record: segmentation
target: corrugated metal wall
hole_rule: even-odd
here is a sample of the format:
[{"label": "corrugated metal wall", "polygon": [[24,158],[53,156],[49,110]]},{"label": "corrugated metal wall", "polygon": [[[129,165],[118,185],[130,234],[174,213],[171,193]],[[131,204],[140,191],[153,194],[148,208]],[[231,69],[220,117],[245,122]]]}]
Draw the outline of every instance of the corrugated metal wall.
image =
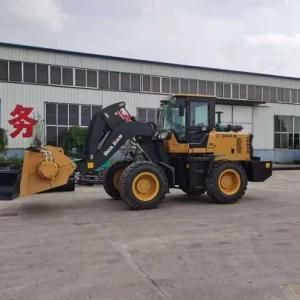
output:
[{"label": "corrugated metal wall", "polygon": [[239,73],[237,72],[228,72],[220,70],[210,70],[193,67],[181,67],[174,65],[154,64],[150,62],[145,62],[129,61],[107,58],[87,56],[72,54],[68,54],[30,49],[19,48],[4,46],[0,46],[0,55],[1,59],[16,60],[39,63],[44,63],[63,66],[69,66],[83,68],[88,68],[124,72],[130,72],[144,74],[167,76],[185,78],[191,78],[224,82],[235,83],[243,83],[292,88],[300,88],[300,80],[280,78]]},{"label": "corrugated metal wall", "polygon": [[[191,78],[216,81],[274,86],[300,89],[300,80],[279,78],[213,70],[209,70],[166,65],[153,64],[145,62],[127,61],[97,57],[41,51],[39,50],[0,46],[0,59],[24,61],[65,66],[99,69],[122,72],[126,72],[184,78]],[[48,86],[0,82],[1,115],[0,126],[8,129],[9,114],[17,103],[35,108],[35,114],[40,113],[44,119],[45,102],[71,103],[101,105],[106,106],[117,101],[125,101],[130,112],[136,114],[136,107],[158,107],[160,101],[164,96],[157,94],[105,91],[96,89]],[[222,123],[228,123],[241,124],[248,131],[254,133],[254,147],[274,155],[274,115],[295,115],[300,116],[300,105],[286,104],[275,104],[272,103],[256,107],[246,106],[217,105],[216,111],[223,111]],[[24,148],[29,145],[29,141],[21,138],[8,140],[11,148]]]}]

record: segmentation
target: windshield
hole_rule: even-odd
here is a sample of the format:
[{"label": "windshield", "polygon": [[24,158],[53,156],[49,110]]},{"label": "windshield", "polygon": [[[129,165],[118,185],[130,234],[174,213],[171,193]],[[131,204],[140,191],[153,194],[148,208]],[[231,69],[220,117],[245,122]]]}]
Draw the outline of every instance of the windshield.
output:
[{"label": "windshield", "polygon": [[166,130],[171,130],[175,132],[179,140],[185,140],[186,132],[186,110],[185,105],[173,102],[166,102],[161,104],[160,117],[159,116],[160,127]]}]

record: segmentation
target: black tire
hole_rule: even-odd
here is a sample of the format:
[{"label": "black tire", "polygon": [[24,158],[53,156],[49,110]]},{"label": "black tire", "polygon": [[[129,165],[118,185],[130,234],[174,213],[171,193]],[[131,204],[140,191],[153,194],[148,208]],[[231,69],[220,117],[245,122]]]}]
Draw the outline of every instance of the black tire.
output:
[{"label": "black tire", "polygon": [[[146,209],[151,209],[157,207],[161,201],[165,198],[165,195],[168,189],[168,181],[166,176],[163,170],[158,166],[151,162],[143,161],[139,161],[133,163],[125,169],[121,176],[120,181],[120,193],[121,197],[130,207],[130,208],[139,210]],[[138,185],[141,181],[148,179],[148,183],[149,183],[147,189],[144,193],[138,189]],[[140,176],[147,176],[144,179]]]},{"label": "black tire", "polygon": [[[247,184],[248,182],[246,172],[239,162],[233,162],[221,161],[219,162],[215,162],[210,172],[207,177],[206,183],[207,189],[207,194],[216,202],[222,204],[232,204],[236,202],[243,197],[247,188]],[[231,185],[229,183],[228,191],[222,184],[221,178],[226,170],[230,174],[234,174],[233,177],[234,178]]]},{"label": "black tire", "polygon": [[104,171],[103,178],[103,186],[106,193],[114,199],[119,200],[117,199],[121,199],[119,191],[119,187],[115,186],[114,179],[116,172],[123,170],[130,165],[131,161],[118,161],[111,166],[106,170]]}]

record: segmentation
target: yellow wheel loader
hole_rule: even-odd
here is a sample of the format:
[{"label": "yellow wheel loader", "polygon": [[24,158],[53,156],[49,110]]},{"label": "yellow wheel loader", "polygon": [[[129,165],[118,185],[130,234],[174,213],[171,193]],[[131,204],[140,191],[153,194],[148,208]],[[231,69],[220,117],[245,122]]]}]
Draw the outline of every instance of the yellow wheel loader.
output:
[{"label": "yellow wheel loader", "polygon": [[[239,200],[245,193],[248,181],[259,182],[264,181],[272,175],[272,163],[253,156],[252,141],[252,135],[242,131],[242,127],[233,125],[222,125],[220,119],[216,125],[215,118],[215,107],[216,99],[212,97],[195,95],[175,95],[161,101],[158,124],[140,122],[130,115],[126,109],[124,102],[115,103],[97,112],[94,116],[89,125],[84,157],[84,164],[81,171],[86,172],[96,169],[107,161],[124,145],[130,143],[131,158],[116,163],[106,170],[104,177],[104,188],[108,195],[115,199],[122,199],[133,209],[148,209],[156,207],[164,198],[171,188],[177,188],[190,195],[200,195],[206,192],[215,202],[223,204],[230,204]],[[71,160],[63,154],[62,149],[48,146],[37,149],[29,148],[25,153],[22,172],[14,171],[0,173],[0,198],[12,199],[18,196],[25,196],[33,194],[66,184],[75,167]]]}]

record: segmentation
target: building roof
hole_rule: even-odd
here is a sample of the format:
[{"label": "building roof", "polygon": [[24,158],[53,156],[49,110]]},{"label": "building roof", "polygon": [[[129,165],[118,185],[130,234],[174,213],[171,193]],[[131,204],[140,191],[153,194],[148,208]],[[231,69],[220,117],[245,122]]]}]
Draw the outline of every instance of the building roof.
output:
[{"label": "building roof", "polygon": [[146,60],[133,58],[129,58],[113,56],[91,53],[74,51],[58,49],[43,47],[26,45],[11,43],[0,42],[0,46],[16,48],[32,50],[43,51],[55,53],[67,54],[72,55],[76,55],[88,57],[117,60],[121,61],[141,63],[145,63],[152,64],[161,65],[173,67],[179,67],[197,69],[199,70],[214,71],[232,73],[244,75],[262,76],[265,77],[283,79],[290,80],[288,79],[296,80],[300,80],[299,77],[286,76],[270,74],[244,71],[218,68],[189,65],[174,63]]}]

